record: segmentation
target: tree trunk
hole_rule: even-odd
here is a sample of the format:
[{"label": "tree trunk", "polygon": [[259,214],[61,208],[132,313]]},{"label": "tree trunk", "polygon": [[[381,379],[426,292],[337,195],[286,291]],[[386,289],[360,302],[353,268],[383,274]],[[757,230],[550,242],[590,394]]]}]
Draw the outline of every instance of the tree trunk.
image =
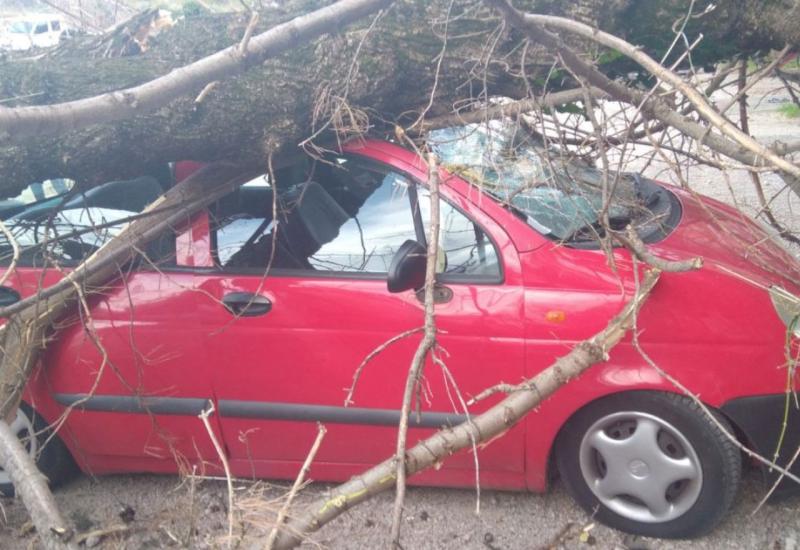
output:
[{"label": "tree trunk", "polygon": [[[29,183],[51,177],[70,177],[86,185],[149,172],[169,161],[182,159],[263,161],[265,150],[292,149],[336,113],[338,129],[365,130],[367,112],[373,126],[383,120],[414,120],[420,109],[429,103],[436,82],[430,115],[450,113],[454,100],[495,95],[524,96],[527,89],[519,74],[521,59],[525,55],[527,83],[539,94],[544,81],[536,78],[550,69],[550,53],[534,48],[524,51],[515,33],[494,34],[501,20],[475,0],[453,3],[447,28],[447,45],[437,79],[437,57],[443,49],[444,23],[450,0],[397,0],[376,22],[372,16],[349,28],[299,47],[264,64],[251,67],[246,74],[217,83],[198,104],[195,99],[203,87],[152,112],[111,124],[101,124],[55,136],[24,138],[0,127],[0,196],[9,196]],[[38,60],[12,59],[0,63],[0,99],[20,98],[2,103],[2,108],[63,102],[140,84],[240,41],[250,20],[248,14],[189,17],[151,40],[151,48],[140,55],[120,58],[96,58],[104,53],[96,38],[62,48]],[[706,38],[693,54],[695,62],[709,63],[741,49],[754,50],[800,43],[800,26],[788,23],[799,8],[791,2],[744,2],[721,0],[709,14],[691,20],[687,32],[694,35],[702,31]],[[673,23],[688,14],[686,0],[579,0],[527,0],[515,2],[518,8],[533,12],[567,15],[628,38],[658,56],[673,39]],[[256,33],[310,9],[307,0],[297,0],[262,14]],[[614,60],[603,67],[612,71],[625,71],[625,60]],[[693,13],[701,13],[708,2],[698,2]],[[564,82],[551,80],[549,86],[571,85],[565,77]],[[325,131],[317,137],[322,143],[333,136]],[[597,47],[586,44],[583,49],[592,55]],[[355,111],[340,109],[344,99]]]}]

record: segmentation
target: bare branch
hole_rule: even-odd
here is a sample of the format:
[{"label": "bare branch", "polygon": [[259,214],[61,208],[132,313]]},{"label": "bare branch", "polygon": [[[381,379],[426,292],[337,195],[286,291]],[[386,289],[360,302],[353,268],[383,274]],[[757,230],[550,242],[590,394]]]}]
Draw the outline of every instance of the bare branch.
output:
[{"label": "bare branch", "polygon": [[392,0],[342,0],[336,3],[297,17],[252,38],[249,42],[248,55],[246,59],[239,55],[240,44],[235,45],[141,85],[88,98],[54,105],[0,108],[0,135],[14,140],[34,135],[41,136],[82,128],[90,125],[123,120],[144,113],[151,112],[177,98],[211,82],[232,77],[265,60],[319,35],[334,31],[340,26],[359,19],[388,5]]},{"label": "bare branch", "polygon": [[790,174],[796,178],[800,178],[800,167],[777,155],[740,130],[712,107],[704,96],[691,85],[650,57],[640,49],[622,39],[579,22],[561,17],[545,15],[523,14],[515,10],[504,0],[487,0],[487,2],[497,8],[516,26],[522,26],[530,32],[531,39],[537,40],[537,32],[543,31],[542,26],[553,27],[579,35],[620,52],[638,63],[656,77],[672,86],[691,101],[698,113],[736,143],[771,163],[777,168]]},{"label": "bare branch", "polygon": [[[800,195],[800,167],[779,156],[742,132],[716,111],[699,92],[675,74],[659,64],[636,47],[616,37],[571,20],[558,17],[524,14],[514,8],[505,0],[484,0],[498,11],[514,26],[524,31],[530,39],[558,52],[571,70],[585,78],[590,84],[603,90],[615,99],[640,106],[642,110],[724,155],[750,166],[761,167],[768,161],[780,170],[783,178],[796,194]],[[546,30],[543,25],[553,26],[579,35],[615,49],[638,62],[653,73],[656,77],[672,85],[689,99],[700,114],[723,132],[724,136],[709,132],[708,128],[678,113],[657,96],[647,97],[643,93],[612,80],[585,61],[556,35]]]},{"label": "bare branch", "polygon": [[[441,116],[424,121],[416,130],[420,135],[432,130],[482,122],[493,119],[506,118],[513,118],[525,113],[534,112],[546,108],[552,108],[584,99],[584,88],[577,88],[548,94],[538,98],[532,98],[494,105],[467,112]],[[598,88],[589,87],[588,92],[598,99],[607,98],[608,94]]]},{"label": "bare branch", "polygon": [[6,422],[0,419],[0,463],[13,482],[15,489],[19,494],[27,509],[36,528],[43,546],[47,549],[57,549],[62,550],[66,547],[74,547],[66,542],[73,535],[60,513],[47,486],[47,481],[34,465],[22,444]]},{"label": "bare branch", "polygon": [[249,54],[249,44],[254,30],[259,20],[259,15],[257,11],[253,11],[250,19],[239,45],[239,55],[246,58]]},{"label": "bare branch", "polygon": [[279,511],[275,524],[269,535],[265,548],[269,550],[273,548],[278,534],[285,521],[287,515],[295,496],[303,484],[326,433],[326,429],[323,425],[318,423],[318,432],[313,444],[289,492],[283,505]]},{"label": "bare branch", "polygon": [[214,413],[215,408],[212,402],[209,402],[208,407],[201,412],[198,417],[202,422],[210,438],[224,469],[228,493],[228,545],[230,548],[233,543],[234,503],[233,498],[234,498],[232,478],[229,464],[226,453],[216,436],[209,420],[209,416]]},{"label": "bare branch", "polygon": [[428,184],[430,196],[430,220],[427,250],[424,295],[424,335],[413,358],[407,377],[402,403],[395,458],[396,496],[394,504],[391,534],[392,545],[396,548],[401,548],[400,534],[405,496],[407,467],[406,460],[406,447],[408,428],[408,423],[414,391],[418,386],[427,356],[436,343],[435,307],[434,298],[436,267],[439,245],[439,182],[438,163],[434,153],[428,153]]},{"label": "bare branch", "polygon": [[674,261],[665,259],[657,256],[650,252],[633,227],[627,226],[625,236],[617,232],[612,232],[613,237],[620,242],[627,248],[640,260],[657,269],[667,272],[684,272],[699,269],[703,266],[703,258],[697,257],[685,260]]}]

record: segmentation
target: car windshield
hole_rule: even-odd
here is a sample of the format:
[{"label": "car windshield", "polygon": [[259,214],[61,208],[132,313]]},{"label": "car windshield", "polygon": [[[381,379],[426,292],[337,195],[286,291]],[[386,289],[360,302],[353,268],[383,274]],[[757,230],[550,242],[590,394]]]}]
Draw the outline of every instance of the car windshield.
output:
[{"label": "car windshield", "polygon": [[[475,124],[431,132],[429,142],[447,170],[462,177],[469,182],[525,215],[527,222],[536,230],[554,240],[564,241],[597,236],[597,221],[603,206],[603,173],[575,157],[544,149],[516,125],[501,121],[493,121],[487,124]],[[614,185],[612,173],[609,178],[609,187],[614,189],[607,213],[613,228],[622,228],[629,223],[635,223],[645,209],[635,188],[636,176],[623,174]]]},{"label": "car windshield", "polygon": [[28,34],[32,29],[32,23],[27,21],[17,21],[12,23],[8,28],[8,32],[12,33],[23,34]]}]

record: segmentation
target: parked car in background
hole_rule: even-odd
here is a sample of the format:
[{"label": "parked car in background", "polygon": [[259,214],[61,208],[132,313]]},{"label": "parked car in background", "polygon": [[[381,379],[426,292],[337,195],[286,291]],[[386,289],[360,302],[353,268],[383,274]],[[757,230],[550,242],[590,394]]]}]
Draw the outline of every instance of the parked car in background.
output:
[{"label": "parked car in background", "polygon": [[20,51],[35,48],[44,48],[54,46],[58,44],[64,32],[68,31],[65,23],[58,15],[48,14],[39,14],[9,19],[0,37],[0,49]]},{"label": "parked car in background", "polygon": [[[76,466],[87,473],[221,471],[214,445],[197,415],[213,404],[212,426],[235,476],[294,479],[322,422],[329,429],[308,477],[318,481],[342,481],[393,454],[404,382],[419,335],[400,340],[375,357],[360,375],[351,405],[343,403],[357,367],[378,345],[422,323],[419,263],[409,252],[424,250],[430,203],[425,164],[415,153],[388,142],[364,140],[318,162],[307,158],[252,180],[169,231],[120,274],[120,280],[86,294],[92,313],[64,321],[44,352],[13,425],[52,482],[64,481]],[[500,438],[478,448],[482,488],[544,491],[557,473],[577,501],[597,519],[621,530],[657,537],[692,537],[708,532],[722,519],[737,494],[743,463],[741,452],[721,427],[749,447],[786,465],[800,442],[800,413],[789,391],[796,386],[795,371],[785,356],[797,351],[800,281],[800,265],[756,224],[735,209],[637,175],[626,175],[616,183],[607,214],[613,228],[633,225],[652,252],[668,259],[705,258],[704,268],[686,273],[664,273],[637,318],[638,341],[655,364],[687,387],[711,410],[712,418],[642,356],[629,335],[602,361],[568,384]],[[633,295],[643,268],[624,248],[613,249],[613,266],[598,244],[602,173],[578,162],[551,157],[506,132],[445,131],[433,145],[441,159],[441,228],[436,295],[437,343],[459,390],[468,397],[500,382],[517,383],[540,372],[578,343],[600,331]],[[110,183],[69,199],[58,216],[51,210],[19,211],[4,223],[25,237],[27,251],[50,242],[47,259],[74,266],[114,234],[108,223],[140,211],[168,186],[152,178]],[[429,363],[418,411],[410,417],[410,443],[466,419],[448,376]],[[10,303],[56,281],[63,272],[41,267],[41,254],[26,254],[0,294],[0,303]],[[409,481],[416,484],[464,487],[474,484],[474,458],[464,451]],[[186,178],[198,164],[178,163],[174,180]],[[477,415],[501,399],[496,395],[469,408]],[[46,426],[63,418],[57,436],[48,440]],[[91,317],[94,331],[87,331],[78,320]]]}]

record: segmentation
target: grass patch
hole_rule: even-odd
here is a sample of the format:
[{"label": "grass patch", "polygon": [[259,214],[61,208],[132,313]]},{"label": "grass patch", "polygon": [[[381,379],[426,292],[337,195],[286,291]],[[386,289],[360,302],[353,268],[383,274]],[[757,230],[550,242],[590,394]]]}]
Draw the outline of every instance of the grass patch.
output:
[{"label": "grass patch", "polygon": [[782,114],[788,118],[796,118],[800,117],[800,107],[793,103],[787,103],[780,106],[778,110]]}]

